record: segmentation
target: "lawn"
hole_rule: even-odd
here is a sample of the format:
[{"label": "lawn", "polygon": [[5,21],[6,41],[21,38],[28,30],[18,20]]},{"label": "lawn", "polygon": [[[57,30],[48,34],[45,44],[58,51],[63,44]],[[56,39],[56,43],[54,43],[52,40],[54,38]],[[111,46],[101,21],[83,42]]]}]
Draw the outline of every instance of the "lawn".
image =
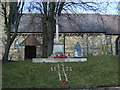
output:
[{"label": "lawn", "polygon": [[[12,62],[5,64],[3,64],[3,73],[2,78],[3,76],[2,87],[5,88],[94,88],[100,86],[114,86],[118,85],[118,56],[90,56],[92,57],[88,57],[87,56],[88,60],[87,62],[62,63],[66,66],[64,67],[72,67],[73,71],[66,71],[66,73],[68,77],[68,82],[67,84],[63,84],[59,83],[58,71],[51,71],[50,67],[57,67],[58,63],[33,63],[30,61],[26,61]],[[59,64],[61,64],[60,62]]]}]

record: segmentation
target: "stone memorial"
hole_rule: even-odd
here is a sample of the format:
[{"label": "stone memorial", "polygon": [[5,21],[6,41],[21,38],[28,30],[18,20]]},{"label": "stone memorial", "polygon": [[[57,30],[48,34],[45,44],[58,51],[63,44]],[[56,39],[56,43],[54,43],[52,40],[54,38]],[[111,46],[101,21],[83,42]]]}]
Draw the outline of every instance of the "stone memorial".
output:
[{"label": "stone memorial", "polygon": [[59,52],[64,53],[63,46],[60,44],[59,39],[59,24],[58,26],[59,22],[59,18],[60,19],[58,15],[56,13],[56,18],[55,16],[56,22],[56,41],[53,47],[53,55],[55,55],[55,53]]},{"label": "stone memorial", "polygon": [[75,45],[75,49],[74,54],[75,57],[81,57],[82,55],[82,48],[79,42],[78,41]]}]

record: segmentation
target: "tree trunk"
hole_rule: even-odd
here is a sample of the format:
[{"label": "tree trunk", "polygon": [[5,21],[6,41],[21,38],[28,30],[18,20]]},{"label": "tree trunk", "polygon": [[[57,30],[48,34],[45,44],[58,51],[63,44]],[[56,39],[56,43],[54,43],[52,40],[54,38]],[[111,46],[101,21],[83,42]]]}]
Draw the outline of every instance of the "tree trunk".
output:
[{"label": "tree trunk", "polygon": [[51,26],[51,22],[47,22],[48,24],[46,31],[44,27],[43,38],[43,47],[42,51],[43,49],[43,55],[41,56],[45,58],[51,55],[53,51],[54,35],[54,30],[53,23]]},{"label": "tree trunk", "polygon": [[45,58],[47,57],[47,48],[48,50],[47,43],[47,37],[46,36],[48,35],[44,34],[43,35],[43,40],[42,53],[42,57]]},{"label": "tree trunk", "polygon": [[42,53],[42,57],[44,58],[48,57],[47,56],[48,47],[47,46],[48,39],[47,35],[48,37],[47,32],[47,20],[43,20],[43,24],[44,22],[43,27],[43,40]]},{"label": "tree trunk", "polygon": [[6,44],[5,45],[5,51],[2,58],[3,61],[8,61],[8,59],[10,48],[17,35],[17,32],[13,32],[15,33],[10,37],[12,38],[8,37],[7,41],[8,40]]},{"label": "tree trunk", "polygon": [[[24,4],[24,2],[18,2],[20,3],[16,2],[14,3],[12,2],[8,3],[3,3],[2,6],[3,13],[4,19],[4,26],[5,26],[4,30],[6,34],[7,38],[7,41],[5,45],[5,49],[2,59],[3,61],[7,61],[9,56],[9,51],[12,44],[17,35],[18,28],[20,21],[20,20],[22,16],[22,12]],[[14,27],[15,30],[12,36],[11,33],[11,25],[14,24],[15,28]]]},{"label": "tree trunk", "polygon": [[[53,53],[53,49],[54,37],[55,25],[55,21],[54,17],[56,14],[57,12],[59,16],[60,16],[62,9],[64,5],[64,2],[63,2],[59,4],[58,3],[56,7],[56,2],[49,2],[51,3],[44,2],[43,5],[43,10],[44,14],[42,18],[43,18],[43,24],[44,22],[43,27],[43,52],[42,56],[44,57],[48,57],[49,56]],[[47,8],[48,6],[49,8],[50,9]]]},{"label": "tree trunk", "polygon": [[[46,17],[44,17],[43,23],[44,21],[43,30],[43,47],[42,51],[43,51],[42,57],[46,58],[52,54],[53,50],[54,34],[55,28],[55,22],[54,17],[51,18],[50,16],[49,19]],[[46,18],[46,19],[45,20],[45,18]]]},{"label": "tree trunk", "polygon": [[54,37],[55,25],[55,24],[54,20],[52,20],[48,22],[48,33],[47,31],[48,37],[48,53],[47,51],[48,55],[48,56],[52,55],[53,51]]},{"label": "tree trunk", "polygon": [[5,50],[2,60],[4,61],[8,61],[8,58],[11,45],[11,40],[9,38],[9,40],[5,46]]}]

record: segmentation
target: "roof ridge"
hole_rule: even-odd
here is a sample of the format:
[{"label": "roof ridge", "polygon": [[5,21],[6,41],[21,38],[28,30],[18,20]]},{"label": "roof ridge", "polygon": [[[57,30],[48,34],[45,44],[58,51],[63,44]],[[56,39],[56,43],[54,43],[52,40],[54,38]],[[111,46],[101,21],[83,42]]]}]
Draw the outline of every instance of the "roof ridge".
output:
[{"label": "roof ridge", "polygon": [[[78,14],[74,13],[67,13],[63,14],[60,15],[96,15],[109,16],[120,16],[119,14],[105,14],[93,13],[76,13]],[[40,15],[40,13],[23,13],[23,15]],[[41,15],[42,15],[42,14],[41,13]]]}]

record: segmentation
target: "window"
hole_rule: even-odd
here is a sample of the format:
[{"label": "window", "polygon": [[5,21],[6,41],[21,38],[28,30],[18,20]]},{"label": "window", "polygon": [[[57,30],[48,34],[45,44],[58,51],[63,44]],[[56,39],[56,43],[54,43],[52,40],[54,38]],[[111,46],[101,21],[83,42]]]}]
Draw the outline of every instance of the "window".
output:
[{"label": "window", "polygon": [[17,38],[14,43],[14,48],[18,48],[18,47],[20,43],[20,42]]}]

